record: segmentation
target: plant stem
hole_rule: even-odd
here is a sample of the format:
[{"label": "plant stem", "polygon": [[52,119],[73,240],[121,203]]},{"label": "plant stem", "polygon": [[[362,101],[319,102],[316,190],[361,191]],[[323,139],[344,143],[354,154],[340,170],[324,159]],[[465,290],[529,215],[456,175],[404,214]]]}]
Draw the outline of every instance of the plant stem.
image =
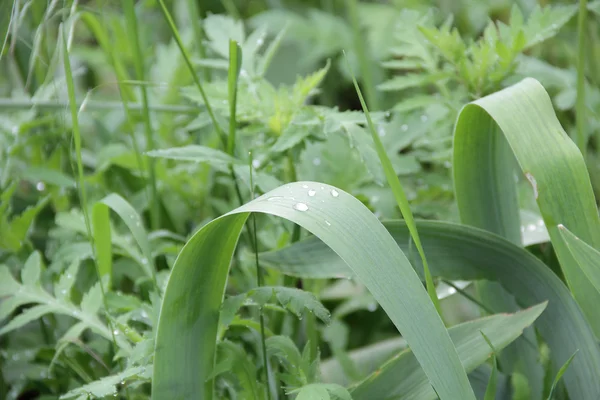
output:
[{"label": "plant stem", "polygon": [[364,36],[361,31],[360,21],[358,13],[358,4],[357,0],[347,0],[347,7],[354,38],[355,50],[359,63],[360,75],[364,88],[368,107],[372,110],[379,110],[378,97],[375,90],[370,62],[365,45]]},{"label": "plant stem", "polygon": [[[0,98],[0,108],[6,110],[17,109],[15,110],[35,108],[47,110],[63,110],[69,107],[70,102],[59,101],[19,100],[8,98]],[[149,110],[156,112],[182,114],[198,115],[199,107],[189,106],[165,105],[148,105]],[[123,104],[118,101],[89,101],[85,102],[74,102],[78,109],[84,106],[84,109],[97,110],[109,110],[107,111],[119,110],[123,108]],[[143,111],[143,105],[138,103],[130,103],[129,106],[130,111]]]},{"label": "plant stem", "polygon": [[[194,41],[197,47],[199,57],[202,59],[206,58],[206,50],[204,46],[204,35],[203,30],[200,23],[201,17],[201,13],[196,0],[187,0],[187,4],[191,26],[194,33]],[[203,68],[204,80],[206,82],[210,82],[211,78],[211,72],[209,68]]]},{"label": "plant stem", "polygon": [[[67,86],[72,123],[73,140],[75,145],[76,158],[78,175],[78,183],[80,194],[80,204],[84,218],[88,239],[91,245],[93,254],[95,249],[88,210],[87,195],[85,184],[85,180],[81,149],[81,137],[78,120],[78,110],[75,103],[75,90],[66,38],[66,29],[61,22],[59,29],[59,34],[62,40],[63,61],[65,72],[65,78]],[[94,254],[94,264],[101,291],[103,303],[105,310],[109,310],[106,296],[106,290],[98,266],[97,259]],[[119,350],[111,320],[107,319],[115,351]]]},{"label": "plant stem", "polygon": [[[134,0],[127,0],[123,2],[127,25],[129,34],[133,41],[133,45],[134,55],[133,59],[138,81],[145,81],[144,60],[141,49],[137,18],[135,11]],[[156,160],[146,156],[150,183],[150,204],[151,226],[154,231],[160,228],[160,207],[157,190],[155,166]],[[140,86],[142,102],[142,114],[145,134],[146,138],[146,150],[150,151],[155,149],[155,147],[148,103],[147,89],[145,85]]]},{"label": "plant stem", "polygon": [[158,0],[166,20],[169,26],[186,64],[199,91],[204,102],[208,114],[218,135],[219,135],[224,142],[226,141],[225,135],[219,123],[218,122],[211,106],[208,98],[192,64],[189,56],[184,46],[174,22],[163,0]]},{"label": "plant stem", "polygon": [[587,0],[580,0],[579,4],[578,27],[578,47],[577,70],[577,87],[576,110],[577,144],[585,160],[586,157],[585,117],[586,115],[585,92],[585,71],[586,51],[585,40],[587,12]]}]

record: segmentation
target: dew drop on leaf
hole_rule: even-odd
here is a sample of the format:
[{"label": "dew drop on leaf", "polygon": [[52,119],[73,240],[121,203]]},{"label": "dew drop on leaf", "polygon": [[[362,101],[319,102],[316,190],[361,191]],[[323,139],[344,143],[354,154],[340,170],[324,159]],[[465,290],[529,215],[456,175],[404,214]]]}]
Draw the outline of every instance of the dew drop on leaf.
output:
[{"label": "dew drop on leaf", "polygon": [[311,189],[308,192],[308,196],[312,197],[315,196],[316,192],[315,190]]},{"label": "dew drop on leaf", "polygon": [[293,207],[294,209],[298,211],[302,211],[303,212],[308,210],[308,206],[304,203],[296,203]]},{"label": "dew drop on leaf", "polygon": [[331,193],[332,196],[337,198],[339,196],[339,192],[337,190],[333,189],[332,189],[330,193]]},{"label": "dew drop on leaf", "polygon": [[404,133],[405,132],[408,130],[408,126],[407,124],[403,124],[401,127],[401,129]]}]

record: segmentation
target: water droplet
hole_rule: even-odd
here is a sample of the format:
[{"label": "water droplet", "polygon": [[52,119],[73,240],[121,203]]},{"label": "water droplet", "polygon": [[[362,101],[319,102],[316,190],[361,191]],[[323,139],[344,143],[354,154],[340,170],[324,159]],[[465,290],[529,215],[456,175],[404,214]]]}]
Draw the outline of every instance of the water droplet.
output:
[{"label": "water droplet", "polygon": [[527,226],[527,230],[530,231],[535,231],[537,229],[535,225],[536,224],[528,224]]},{"label": "water droplet", "polygon": [[318,166],[321,164],[321,159],[319,157],[315,157],[312,162],[313,162],[313,165]]},{"label": "water droplet", "polygon": [[443,165],[444,165],[444,167],[448,169],[452,167],[452,163],[449,161],[445,161]]},{"label": "water droplet", "polygon": [[389,118],[391,114],[390,111],[386,111],[385,113],[385,117],[388,118]]},{"label": "water droplet", "polygon": [[330,193],[331,193],[332,196],[337,198],[339,196],[339,192],[337,190],[333,189],[332,189]]},{"label": "water droplet", "polygon": [[267,197],[267,201],[275,201],[281,199],[283,199],[283,196],[272,196],[268,198]]},{"label": "water droplet", "polygon": [[140,221],[136,221],[136,225],[137,227],[141,227],[141,222]]},{"label": "water droplet", "polygon": [[320,186],[320,189],[323,190],[326,188],[324,186]]},{"label": "water droplet", "polygon": [[67,290],[65,289],[63,289],[60,291],[61,295],[65,296],[67,294]]},{"label": "water droplet", "polygon": [[36,187],[37,190],[40,191],[40,192],[45,190],[45,184],[42,182],[37,182]]},{"label": "water droplet", "polygon": [[403,124],[401,127],[401,129],[404,133],[405,132],[408,130],[408,126],[407,124]]},{"label": "water droplet", "polygon": [[248,77],[248,74],[246,70],[245,69],[241,69],[240,72],[240,76],[246,78]]},{"label": "water droplet", "polygon": [[140,313],[140,316],[143,318],[148,318],[148,313],[144,310],[143,309]]},{"label": "water droplet", "polygon": [[132,214],[128,217],[130,217],[130,219],[135,220],[136,219],[136,215]]},{"label": "water droplet", "polygon": [[308,206],[304,203],[296,203],[293,207],[294,209],[298,211],[302,211],[303,212],[308,210]]},{"label": "water droplet", "polygon": [[18,361],[20,359],[20,355],[18,354],[13,354],[11,358],[14,361]]},{"label": "water droplet", "polygon": [[326,225],[331,226],[331,223],[329,221],[325,220],[324,223],[325,221]]},{"label": "water droplet", "polygon": [[72,279],[73,277],[71,273],[67,273],[66,278],[68,279]]},{"label": "water droplet", "polygon": [[308,196],[312,197],[315,196],[316,192],[315,190],[311,189],[308,192]]},{"label": "water droplet", "polygon": [[426,122],[428,119],[427,115],[421,115],[421,117],[420,118],[422,122]]},{"label": "water droplet", "polygon": [[302,185],[302,188],[307,189],[308,189],[308,185]]},{"label": "water droplet", "polygon": [[145,256],[144,258],[142,258],[141,262],[143,265],[147,265],[148,264],[148,260]]},{"label": "water droplet", "polygon": [[376,311],[377,307],[377,304],[373,303],[369,303],[367,307],[368,311],[372,312]]},{"label": "water droplet", "polygon": [[379,196],[375,196],[377,195],[373,196],[372,195],[371,200],[370,198],[371,203],[377,203],[379,200]]},{"label": "water droplet", "polygon": [[79,312],[78,311],[74,311],[71,313],[73,317],[77,317],[79,316]]},{"label": "water droplet", "polygon": [[377,130],[379,137],[384,137],[386,134],[385,130],[381,124],[380,126],[378,126]]},{"label": "water droplet", "polygon": [[542,227],[544,226],[544,222],[543,220],[539,220],[537,224],[538,224],[538,226]]},{"label": "water droplet", "polygon": [[120,334],[120,331],[116,329],[113,331],[113,333],[116,337],[117,336]]},{"label": "water droplet", "polygon": [[253,161],[252,159],[252,167],[256,169],[260,166],[260,161],[258,159],[254,159]]},{"label": "water droplet", "polygon": [[256,44],[257,44],[258,47],[262,46],[264,42],[263,38],[262,37],[258,39]]},{"label": "water droplet", "polygon": [[452,287],[448,288],[448,294],[451,295],[455,294],[456,293],[456,289]]}]

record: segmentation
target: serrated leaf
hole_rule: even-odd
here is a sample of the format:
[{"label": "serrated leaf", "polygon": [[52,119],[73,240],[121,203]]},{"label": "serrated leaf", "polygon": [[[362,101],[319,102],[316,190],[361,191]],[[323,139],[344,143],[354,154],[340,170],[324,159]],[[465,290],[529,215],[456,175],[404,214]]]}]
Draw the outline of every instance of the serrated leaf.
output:
[{"label": "serrated leaf", "polygon": [[117,385],[123,382],[136,381],[148,381],[151,375],[153,370],[152,366],[141,366],[137,367],[129,368],[115,375],[108,376],[70,391],[59,398],[62,399],[69,399],[76,398],[80,396],[85,396],[85,398],[92,396],[99,398],[115,395],[117,393],[116,386]]},{"label": "serrated leaf", "polygon": [[3,335],[11,331],[19,328],[30,322],[31,322],[49,313],[53,312],[57,309],[50,305],[41,304],[27,309],[18,315],[14,318],[0,330],[0,335]]},{"label": "serrated leaf", "polygon": [[186,146],[170,148],[150,151],[145,154],[151,157],[163,158],[183,161],[204,162],[208,162],[212,164],[219,164],[223,166],[227,166],[231,164],[242,164],[240,161],[219,150],[204,146],[194,145],[190,145]]},{"label": "serrated leaf", "polygon": [[21,279],[24,285],[28,285],[32,286],[40,283],[40,277],[42,265],[42,260],[41,255],[37,250],[30,254],[30,255],[26,261],[22,271],[21,272]]},{"label": "serrated leaf", "polygon": [[86,293],[83,295],[80,306],[83,312],[89,314],[96,314],[102,305],[102,291],[99,281]]},{"label": "serrated leaf", "polygon": [[252,299],[260,306],[262,306],[274,298],[283,306],[300,318],[307,312],[311,312],[318,318],[328,324],[330,320],[330,313],[318,300],[314,294],[297,288],[281,287],[273,287],[265,286],[250,290],[248,293],[248,298]]},{"label": "serrated leaf", "polygon": [[319,383],[313,383],[303,387],[298,390],[296,400],[353,400],[347,389],[337,384]]},{"label": "serrated leaf", "polygon": [[219,14],[214,14],[208,16],[204,21],[203,28],[208,39],[210,47],[218,54],[228,60],[229,52],[229,40],[234,40],[239,43],[244,43],[245,37],[243,23],[225,15]]},{"label": "serrated leaf", "polygon": [[0,296],[6,296],[14,293],[19,290],[19,284],[14,278],[11,273],[9,269],[6,265],[0,265]]},{"label": "serrated leaf", "polygon": [[422,74],[415,74],[413,73],[395,77],[378,85],[377,88],[383,91],[398,91],[425,86],[450,77],[449,73],[441,73],[429,74],[424,73]]},{"label": "serrated leaf", "polygon": [[63,273],[54,287],[54,293],[55,297],[59,300],[68,300],[70,297],[70,292],[73,285],[79,269],[80,260],[74,260],[64,273]]}]

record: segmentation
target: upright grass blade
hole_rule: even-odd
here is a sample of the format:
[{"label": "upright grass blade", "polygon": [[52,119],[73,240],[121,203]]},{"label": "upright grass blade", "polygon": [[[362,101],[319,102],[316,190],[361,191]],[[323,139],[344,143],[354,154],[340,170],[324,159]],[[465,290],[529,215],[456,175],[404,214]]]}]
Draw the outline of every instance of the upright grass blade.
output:
[{"label": "upright grass blade", "polygon": [[100,206],[96,203],[92,209],[92,223],[93,241],[95,248],[96,259],[100,278],[103,279],[108,276],[107,283],[107,290],[109,290],[112,283],[112,247],[110,222],[108,208],[104,206]]},{"label": "upright grass blade", "polygon": [[577,64],[577,86],[576,109],[577,144],[584,158],[586,157],[587,145],[587,141],[585,129],[586,114],[585,93],[585,79],[586,51],[587,0],[579,0],[578,29],[578,34],[577,45],[578,49]]},{"label": "upright grass blade", "polygon": [[[62,22],[59,26],[59,35],[61,40],[63,57],[63,61],[65,72],[65,80],[67,84],[67,90],[72,121],[73,140],[75,147],[79,192],[80,205],[83,213],[86,227],[87,236],[93,250],[94,248],[94,234],[93,236],[88,210],[87,195],[83,165],[81,147],[81,134],[79,126],[78,111],[76,104],[75,86],[74,84],[66,37],[67,37],[67,32]],[[106,289],[102,279],[103,275],[97,262],[94,262],[95,268],[98,279],[98,283],[101,290],[103,304],[105,309],[108,310],[106,295]],[[109,318],[107,322],[109,326],[115,350],[119,348],[114,334],[112,322]]]},{"label": "upright grass blade", "polygon": [[[547,304],[540,304],[529,309],[513,314],[496,315],[471,321],[449,328],[450,335],[457,349],[463,365],[468,372],[472,371],[478,366],[484,363],[490,357],[490,346],[496,349],[501,349],[516,339],[522,332],[524,328],[532,324],[545,308]],[[417,400],[433,400],[437,398],[423,371],[419,366],[411,350],[407,349],[391,358],[362,381],[352,387],[352,396],[354,400],[369,400],[373,399],[400,400],[412,399]],[[494,392],[489,392],[495,394],[495,387],[493,387]]]},{"label": "upright grass blade", "polygon": [[496,393],[497,389],[497,369],[498,371],[497,362],[497,351],[491,341],[483,331],[479,331],[492,351],[492,370],[485,393],[484,400],[495,400]]},{"label": "upright grass blade", "polygon": [[[600,252],[590,246],[571,233],[567,228],[562,225],[559,225],[559,231],[562,237],[565,241],[573,257],[577,262],[578,266],[583,274],[587,277],[596,290],[600,293]],[[600,318],[600,309],[597,314],[597,318]]]},{"label": "upright grass blade", "polygon": [[230,40],[229,45],[229,59],[228,82],[228,96],[230,112],[229,131],[227,143],[227,153],[232,156],[234,156],[235,147],[236,125],[237,88],[238,84],[238,79],[242,63],[242,53],[239,45],[235,40]]},{"label": "upright grass blade", "polygon": [[[140,42],[137,17],[135,11],[134,0],[125,0],[123,4],[129,35],[133,42],[134,57],[133,58],[137,80],[145,82],[145,71],[143,54]],[[155,160],[151,158],[147,157],[151,196],[149,200],[150,202],[151,226],[154,231],[160,228],[160,206],[157,189],[155,165]],[[151,151],[155,149],[153,133],[150,116],[148,101],[147,89],[145,85],[141,85],[140,88],[142,104],[142,116],[146,141],[146,151]]]},{"label": "upright grass blade", "polygon": [[155,400],[170,399],[212,399],[213,382],[209,378],[213,370],[219,314],[232,255],[244,224],[250,212],[261,212],[285,218],[301,226],[318,236],[343,259],[370,291],[406,339],[425,373],[442,400],[466,399],[471,400],[475,398],[457,354],[448,334],[409,262],[386,230],[361,202],[348,194],[333,187],[312,182],[299,182],[282,186],[211,222],[199,230],[182,249],[173,267],[161,308],[156,343],[152,393]]},{"label": "upright grass blade", "polygon": [[554,380],[550,391],[547,400],[552,400],[553,398],[553,394],[555,390],[558,383],[566,371],[569,367],[574,358],[577,354],[577,350],[564,364],[559,370]]},{"label": "upright grass blade", "polygon": [[[547,300],[549,305],[534,324],[549,347],[551,360],[555,368],[560,368],[577,349],[581,350],[563,377],[570,397],[574,399],[591,400],[600,398],[600,352],[593,332],[578,305],[565,285],[544,263],[521,247],[494,234],[472,227],[444,222],[418,221],[418,227],[431,264],[432,272],[437,276],[450,280],[487,280],[500,283],[516,300],[521,307],[530,307]],[[347,277],[353,274],[344,261],[315,236],[280,250],[261,254],[262,263],[290,275],[307,278],[322,278]],[[405,221],[391,221],[383,223],[401,248],[407,252],[410,233]]]},{"label": "upright grass blade", "polygon": [[221,139],[225,141],[225,135],[220,125],[217,120],[201,82],[191,62],[191,60],[178,32],[177,28],[163,0],[158,0],[159,4],[176,42],[195,83],[200,93],[208,114],[215,129]]},{"label": "upright grass blade", "polygon": [[529,181],[569,287],[586,316],[596,335],[600,335],[600,320],[597,316],[597,308],[600,303],[600,295],[578,267],[557,228],[558,223],[563,223],[575,234],[594,247],[600,247],[600,222],[590,181],[584,160],[577,147],[565,133],[555,115],[550,98],[542,86],[536,80],[529,78],[517,84],[465,106],[460,113],[455,129],[454,144],[454,176],[456,197],[461,218],[464,223],[482,228],[505,236],[514,241],[515,230],[518,225],[518,210],[516,198],[508,199],[515,189],[513,170],[506,158],[513,158],[506,150],[513,152],[525,177]]},{"label": "upright grass blade", "polygon": [[368,123],[369,130],[373,139],[378,156],[388,182],[403,216],[406,221],[411,233],[411,238],[414,242],[423,263],[427,291],[439,315],[443,319],[441,309],[433,281],[414,220],[407,197],[399,180],[377,132],[375,128],[368,109],[359,86],[351,71],[349,63],[346,57],[347,66],[352,75],[353,82]]}]

